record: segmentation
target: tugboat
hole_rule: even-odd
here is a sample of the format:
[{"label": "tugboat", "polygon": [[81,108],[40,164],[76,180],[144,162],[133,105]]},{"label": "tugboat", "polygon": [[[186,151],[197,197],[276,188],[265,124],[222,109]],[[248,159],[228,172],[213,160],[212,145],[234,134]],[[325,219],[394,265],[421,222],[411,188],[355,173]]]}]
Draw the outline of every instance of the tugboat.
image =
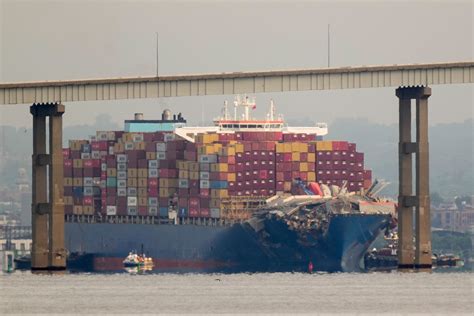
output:
[{"label": "tugboat", "polygon": [[153,266],[153,262],[152,258],[146,257],[146,255],[144,254],[139,255],[135,252],[130,252],[128,256],[123,260],[124,267],[142,267],[149,268]]}]

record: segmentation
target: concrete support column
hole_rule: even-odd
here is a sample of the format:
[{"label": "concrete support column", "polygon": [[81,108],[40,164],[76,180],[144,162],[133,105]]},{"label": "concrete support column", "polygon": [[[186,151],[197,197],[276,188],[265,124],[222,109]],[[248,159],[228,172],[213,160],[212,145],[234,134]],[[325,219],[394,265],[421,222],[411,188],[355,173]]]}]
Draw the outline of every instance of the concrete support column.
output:
[{"label": "concrete support column", "polygon": [[411,99],[399,98],[399,183],[398,216],[398,234],[399,238],[398,247],[398,267],[402,269],[412,269],[414,265],[413,223],[413,206],[409,204],[407,198],[413,194],[412,187],[412,152],[407,150],[411,141]]},{"label": "concrete support column", "polygon": [[[428,134],[428,98],[431,94],[431,89],[426,87],[397,88],[396,93],[400,103],[400,124],[399,161],[399,203],[398,210],[399,232],[398,257],[400,269],[421,268],[431,268],[431,231],[429,185]],[[416,142],[411,141],[411,99],[416,99]],[[413,195],[412,180],[412,156],[416,152],[416,195]],[[413,210],[415,206],[415,244],[413,244]]]},{"label": "concrete support column", "polygon": [[36,108],[31,107],[31,113],[33,116],[33,144],[32,167],[32,238],[31,265],[32,269],[46,269],[48,266],[48,214],[42,211],[41,206],[48,204],[47,195],[47,167],[42,158],[46,156],[46,117],[42,116],[36,115]]},{"label": "concrete support column", "polygon": [[64,187],[62,143],[62,116],[64,112],[64,105],[58,103],[50,114],[50,122],[49,130],[51,161],[49,172],[49,185],[51,212],[49,218],[49,269],[64,269],[66,266],[66,252],[64,242]]},{"label": "concrete support column", "polygon": [[417,130],[417,135],[416,139],[418,144],[418,149],[416,157],[416,193],[417,197],[416,216],[416,227],[415,225],[416,238],[415,267],[420,269],[431,268],[432,264],[431,237],[430,204],[429,181],[429,154],[428,131],[428,98],[431,94],[431,91],[424,91],[423,95],[418,98],[416,102],[416,110],[417,116],[416,120]]},{"label": "concrete support column", "polygon": [[[66,252],[64,248],[64,205],[62,139],[62,116],[64,112],[64,104],[35,104],[30,107],[30,111],[33,116],[33,149],[32,164],[33,168],[32,205],[32,270],[63,270],[66,266]],[[46,150],[46,117],[49,117],[49,155]],[[47,176],[47,166],[49,166],[49,180]]]}]

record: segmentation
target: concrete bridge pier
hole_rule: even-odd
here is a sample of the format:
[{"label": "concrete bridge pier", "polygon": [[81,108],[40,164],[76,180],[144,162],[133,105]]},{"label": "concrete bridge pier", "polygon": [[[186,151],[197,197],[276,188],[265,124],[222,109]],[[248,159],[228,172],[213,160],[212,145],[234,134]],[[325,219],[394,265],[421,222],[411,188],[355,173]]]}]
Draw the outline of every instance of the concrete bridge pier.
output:
[{"label": "concrete bridge pier", "polygon": [[[398,245],[398,269],[431,269],[432,264],[431,257],[431,231],[429,185],[429,157],[428,134],[428,99],[431,94],[431,87],[401,87],[396,90],[396,94],[399,99],[399,179],[398,234],[399,238]],[[416,142],[412,142],[411,125],[411,99],[416,99]],[[413,195],[412,156],[415,152],[416,156],[416,195]],[[413,225],[413,209],[415,209],[415,226]],[[413,231],[415,227],[415,244],[413,240]]]},{"label": "concrete bridge pier", "polygon": [[[64,270],[66,266],[66,252],[64,244],[64,200],[63,177],[62,134],[62,116],[66,108],[61,104],[49,103],[45,104],[34,104],[29,108],[33,118],[33,144],[32,167],[32,253],[31,270]],[[46,120],[49,116],[49,154],[47,153],[46,140]]]}]

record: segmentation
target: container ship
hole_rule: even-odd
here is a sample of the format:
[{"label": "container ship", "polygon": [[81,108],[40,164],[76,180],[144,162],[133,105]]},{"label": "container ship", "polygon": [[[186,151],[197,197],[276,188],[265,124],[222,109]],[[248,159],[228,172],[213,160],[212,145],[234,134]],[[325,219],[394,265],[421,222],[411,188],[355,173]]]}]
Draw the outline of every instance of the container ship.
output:
[{"label": "container ship", "polygon": [[[153,260],[155,269],[162,271],[296,271],[305,270],[310,261],[318,271],[356,271],[360,261],[370,244],[391,222],[390,212],[380,211],[385,207],[372,200],[342,201],[343,208],[329,205],[342,199],[328,193],[318,198],[306,196],[303,203],[292,204],[288,201],[271,209],[269,200],[304,194],[294,181],[319,184],[326,189],[343,188],[348,192],[359,192],[371,186],[371,170],[364,170],[364,154],[357,151],[355,143],[322,140],[329,130],[323,122],[310,127],[289,127],[280,115],[276,115],[273,100],[265,120],[252,119],[250,112],[257,107],[255,101],[245,97],[234,100],[232,110],[225,101],[221,117],[214,120],[214,126],[190,128],[181,113],[173,115],[166,109],[159,120],[146,120],[138,112],[132,120],[126,120],[124,131],[100,131],[86,140],[69,140],[69,148],[63,149],[64,163],[65,241],[72,267],[90,270],[112,271],[121,269],[123,260],[130,251],[140,250]],[[299,216],[292,215],[296,206],[309,219],[304,230]],[[372,211],[363,211],[367,204]]]}]

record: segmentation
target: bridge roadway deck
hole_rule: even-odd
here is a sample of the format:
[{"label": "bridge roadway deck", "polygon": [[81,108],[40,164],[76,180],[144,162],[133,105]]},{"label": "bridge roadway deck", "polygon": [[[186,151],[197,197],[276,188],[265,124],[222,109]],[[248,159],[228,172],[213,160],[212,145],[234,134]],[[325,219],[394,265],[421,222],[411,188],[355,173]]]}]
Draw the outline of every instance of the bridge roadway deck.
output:
[{"label": "bridge roadway deck", "polygon": [[244,93],[262,93],[294,91],[368,88],[438,85],[453,84],[474,83],[474,61],[464,62],[372,66],[270,71],[179,75],[153,77],[136,77],[54,81],[32,82],[0,83],[0,104],[28,104],[44,102],[69,102],[170,97],[216,95],[228,95]]}]

